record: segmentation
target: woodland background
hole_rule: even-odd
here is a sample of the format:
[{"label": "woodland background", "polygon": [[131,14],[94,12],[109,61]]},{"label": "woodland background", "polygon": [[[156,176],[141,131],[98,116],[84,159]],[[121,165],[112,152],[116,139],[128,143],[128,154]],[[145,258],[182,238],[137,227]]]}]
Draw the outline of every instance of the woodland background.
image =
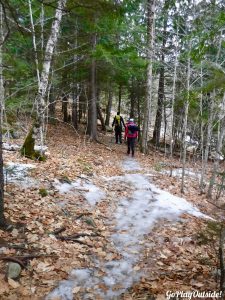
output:
[{"label": "woodland background", "polygon": [[[27,158],[40,161],[46,160],[44,149],[50,128],[51,137],[58,138],[57,124],[65,123],[80,137],[105,146],[104,134],[111,131],[111,119],[117,110],[125,117],[134,117],[141,130],[139,145],[142,154],[163,153],[163,159],[170,161],[170,167],[175,164],[174,159],[182,169],[179,191],[185,193],[185,168],[196,163],[201,176],[197,189],[198,193],[205,197],[219,209],[224,207],[225,170],[224,165],[225,145],[224,141],[225,129],[225,71],[224,66],[225,40],[225,1],[215,0],[207,1],[171,0],[159,1],[149,0],[104,0],[88,1],[52,0],[34,1],[0,0],[0,98],[1,128],[0,143],[5,148],[15,138],[21,139],[20,153]],[[3,164],[4,153],[0,148],[0,222],[2,228],[9,228],[4,213],[4,187]],[[223,245],[224,230],[222,225],[221,239]]]}]

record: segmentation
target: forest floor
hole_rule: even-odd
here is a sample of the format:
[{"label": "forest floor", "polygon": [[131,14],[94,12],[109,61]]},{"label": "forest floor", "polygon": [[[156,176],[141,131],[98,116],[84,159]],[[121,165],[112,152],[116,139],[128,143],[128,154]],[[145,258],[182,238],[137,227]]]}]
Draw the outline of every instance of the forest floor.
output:
[{"label": "forest floor", "polygon": [[[137,150],[135,158],[126,157],[126,145],[115,145],[111,134],[100,134],[100,140],[105,144],[91,143],[66,124],[49,125],[47,141],[50,154],[46,162],[36,162],[21,157],[17,151],[4,151],[4,163],[8,170],[6,175],[7,181],[5,196],[5,214],[8,219],[18,225],[10,232],[0,231],[0,299],[94,299],[166,299],[171,291],[219,291],[219,261],[218,252],[220,225],[219,220],[223,219],[223,212],[207,201],[205,194],[199,195],[199,178],[200,162],[187,162],[188,175],[185,180],[185,194],[180,193],[180,178],[176,176],[169,176],[170,170],[179,171],[181,165],[178,158],[166,158],[161,152],[153,151],[144,156]],[[8,261],[18,262],[23,268],[19,280],[7,278]],[[23,139],[15,141],[21,145]]]}]

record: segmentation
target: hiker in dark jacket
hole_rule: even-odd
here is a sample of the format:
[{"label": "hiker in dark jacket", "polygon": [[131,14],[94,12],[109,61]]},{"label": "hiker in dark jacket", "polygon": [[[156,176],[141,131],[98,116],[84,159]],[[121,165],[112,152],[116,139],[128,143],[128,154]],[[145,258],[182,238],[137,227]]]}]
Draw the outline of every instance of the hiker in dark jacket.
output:
[{"label": "hiker in dark jacket", "polygon": [[123,119],[121,115],[120,117],[120,112],[117,112],[117,114],[114,118],[112,125],[112,127],[115,126],[115,129],[114,127],[115,133],[116,143],[117,145],[120,141],[120,144],[122,144],[122,125],[125,129],[125,124]]},{"label": "hiker in dark jacket", "polygon": [[134,156],[135,144],[136,140],[138,136],[139,127],[135,124],[133,119],[130,119],[129,122],[127,122],[125,130],[125,141],[127,138],[127,144],[128,146],[127,153],[129,156],[131,150],[132,153],[132,156]]}]

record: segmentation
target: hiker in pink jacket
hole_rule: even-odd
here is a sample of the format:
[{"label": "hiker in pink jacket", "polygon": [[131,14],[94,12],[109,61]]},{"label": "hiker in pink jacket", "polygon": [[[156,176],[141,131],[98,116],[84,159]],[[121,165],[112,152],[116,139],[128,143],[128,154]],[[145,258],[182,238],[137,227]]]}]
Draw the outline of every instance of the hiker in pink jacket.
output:
[{"label": "hiker in pink jacket", "polygon": [[127,142],[128,148],[127,153],[129,156],[131,150],[132,153],[132,156],[134,156],[135,143],[137,136],[138,138],[138,133],[139,129],[137,125],[134,123],[134,119],[128,119],[130,120],[126,123],[125,132],[125,141],[127,138]]}]

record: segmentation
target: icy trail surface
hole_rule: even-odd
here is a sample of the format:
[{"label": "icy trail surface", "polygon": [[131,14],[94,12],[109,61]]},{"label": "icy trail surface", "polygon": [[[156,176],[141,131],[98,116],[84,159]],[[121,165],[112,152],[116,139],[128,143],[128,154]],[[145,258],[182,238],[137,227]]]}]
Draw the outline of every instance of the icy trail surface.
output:
[{"label": "icy trail surface", "polygon": [[[109,225],[115,233],[111,235],[111,240],[117,250],[121,255],[121,259],[108,262],[99,261],[93,258],[95,265],[95,269],[76,269],[71,272],[69,279],[61,282],[57,288],[46,297],[46,300],[57,299],[63,299],[73,300],[73,290],[79,287],[86,288],[87,292],[83,294],[82,299],[102,299],[106,300],[115,299],[130,287],[136,281],[140,279],[142,272],[134,268],[140,259],[140,255],[142,248],[148,246],[144,242],[144,235],[150,232],[153,225],[162,218],[169,220],[177,220],[181,214],[185,212],[198,217],[205,217],[198,209],[194,207],[184,199],[174,196],[167,192],[159,189],[150,183],[147,175],[139,174],[136,172],[141,170],[140,165],[133,159],[126,159],[122,166],[124,170],[130,173],[123,176],[117,176],[105,179],[108,184],[112,183],[119,185],[121,184],[131,191],[131,196],[121,199]],[[103,291],[99,288],[102,284],[108,288]],[[104,271],[104,276],[97,275],[99,270]],[[92,186],[92,191],[96,190]]]}]

